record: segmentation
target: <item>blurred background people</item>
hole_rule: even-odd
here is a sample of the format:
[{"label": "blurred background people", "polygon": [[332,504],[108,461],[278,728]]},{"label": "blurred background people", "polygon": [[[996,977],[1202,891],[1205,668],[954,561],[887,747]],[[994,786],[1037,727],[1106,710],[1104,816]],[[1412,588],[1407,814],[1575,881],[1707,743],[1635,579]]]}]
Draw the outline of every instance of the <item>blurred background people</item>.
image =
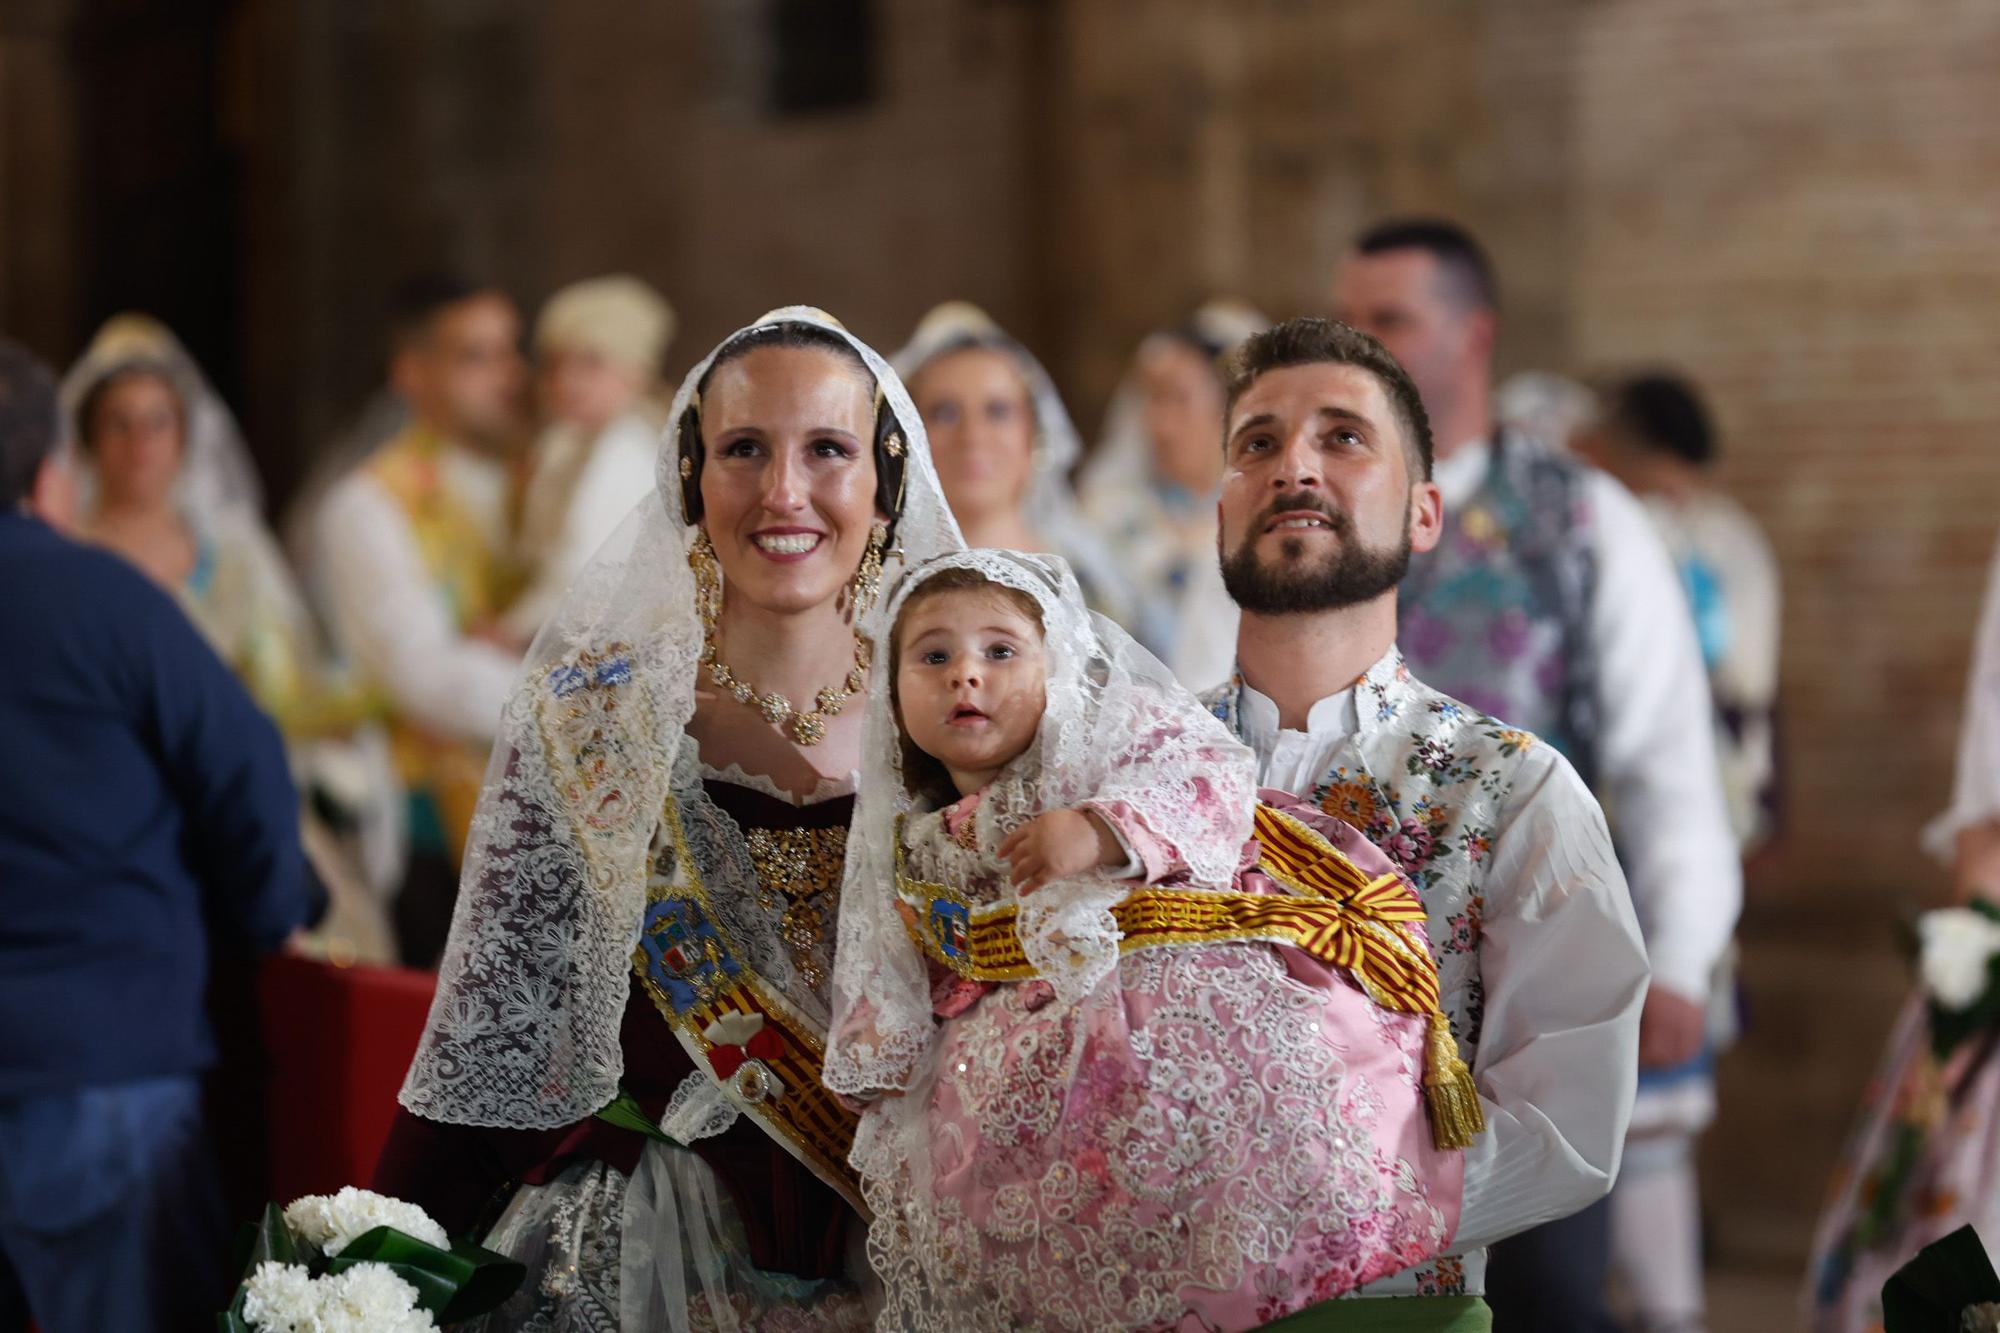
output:
[{"label": "blurred background people", "polygon": [[1215,563],[1217,489],[1223,468],[1219,439],[1224,401],[1220,363],[1241,341],[1269,326],[1264,316],[1242,302],[1218,300],[1205,303],[1183,322],[1154,332],[1142,341],[1108,411],[1103,434],[1079,478],[1079,499],[1086,519],[1109,546],[1140,601],[1135,634],[1189,685],[1199,688],[1224,678],[1230,667],[1230,643],[1188,619],[1189,590],[1201,568]]},{"label": "blurred background people", "polygon": [[[1673,558],[1693,619],[1712,698],[1716,756],[1731,824],[1741,854],[1748,855],[1774,835],[1777,811],[1775,727],[1781,594],[1776,562],[1755,520],[1711,481],[1719,450],[1710,418],[1692,386],[1676,376],[1654,374],[1615,379],[1605,386],[1598,410],[1585,419],[1574,397],[1564,397],[1550,433],[1555,444],[1570,431],[1577,449],[1637,495]],[[1612,1197],[1613,1260],[1644,1329],[1699,1329],[1704,1313],[1697,1177],[1692,1138],[1714,1118],[1713,1079],[1708,1069],[1653,1078],[1637,1109],[1622,1172]],[[1711,1043],[1721,1047],[1734,1039],[1736,1026],[1736,957],[1732,946],[1717,974],[1710,1019]]]},{"label": "blurred background people", "polygon": [[402,819],[384,735],[367,724],[369,701],[329,662],[320,633],[261,514],[261,486],[232,414],[170,331],[146,315],[126,313],[109,320],[62,382],[61,398],[74,447],[68,465],[77,480],[76,535],[120,555],[169,591],[286,737],[296,776],[308,795],[304,832],[317,872],[334,896],[318,942],[341,958],[387,961],[393,952],[382,904],[402,874]]},{"label": "blurred background people", "polygon": [[[1336,317],[1379,338],[1419,386],[1436,443],[1435,479],[1444,497],[1445,533],[1435,550],[1415,556],[1403,586],[1400,644],[1417,679],[1561,748],[1604,803],[1645,934],[1653,977],[1641,1020],[1641,1081],[1634,1128],[1650,1124],[1648,1102],[1671,1097],[1680,1130],[1672,1150],[1685,1155],[1714,1107],[1708,1017],[1716,977],[1740,910],[1741,873],[1715,760],[1709,695],[1699,650],[1671,562],[1645,513],[1619,483],[1568,456],[1493,430],[1492,359],[1499,328],[1498,287],[1483,248],[1455,223],[1415,219],[1386,221],[1363,232],[1339,267],[1334,294]],[[1605,1294],[1609,1255],[1609,1202],[1495,1247],[1488,1290],[1498,1330],[1613,1328]],[[1695,1251],[1693,1198],[1662,1222]],[[1697,1265],[1693,1309],[1676,1311],[1677,1327],[1698,1328],[1702,1318]],[[1696,1101],[1692,1122],[1680,1103]]]},{"label": "blurred background people", "polygon": [[539,403],[544,423],[525,470],[515,551],[529,582],[502,617],[507,631],[524,649],[569,584],[637,502],[652,493],[658,441],[665,413],[659,374],[676,325],[671,306],[642,281],[623,275],[585,280],[561,289],[546,302],[536,320],[533,342]]},{"label": "blurred background people", "polygon": [[1572,449],[1577,433],[1596,419],[1598,408],[1597,398],[1588,387],[1568,377],[1545,371],[1523,371],[1505,378],[1493,392],[1493,413],[1498,429],[1548,450]]},{"label": "blurred background people", "polygon": [[[1934,940],[1921,916],[1916,927],[1919,983],[1897,1017],[1839,1162],[1815,1231],[1802,1301],[1813,1333],[1875,1333],[1883,1327],[1883,1283],[1926,1246],[1968,1224],[1989,1248],[2000,1234],[2000,1067],[1989,995],[2000,908],[2000,550],[1995,550],[1969,666],[1950,806],[1924,829],[1923,847],[1950,868],[1955,904],[1971,904],[1980,917],[1959,917],[1954,940]],[[1965,991],[1941,1005],[1932,960],[1951,961]]]},{"label": "blurred background people", "polygon": [[1109,549],[1078,513],[1070,473],[1082,455],[1079,437],[1052,381],[1038,360],[973,304],[954,300],[935,307],[923,319],[907,344],[891,359],[924,419],[943,489],[969,545],[1060,554],[1071,563],[1090,607],[1131,628],[1141,615],[1138,596]]},{"label": "blurred background people", "polygon": [[394,920],[403,961],[429,967],[441,951],[455,897],[458,867],[490,748],[521,658],[499,619],[517,586],[511,556],[511,471],[525,436],[520,325],[513,301],[498,291],[451,274],[412,278],[400,290],[391,357],[390,381],[409,408],[410,423],[326,494],[317,522],[337,640],[386,705],[399,774],[408,792],[410,868],[395,903]]},{"label": "blurred background people", "polygon": [[1781,591],[1777,562],[1759,524],[1713,481],[1720,448],[1709,412],[1692,385],[1678,375],[1648,374],[1611,381],[1604,389],[1601,408],[1589,422],[1577,421],[1577,450],[1625,485],[1642,502],[1674,559],[1690,605],[1715,707],[1717,751],[1732,824],[1743,853],[1750,854],[1775,834],[1779,791],[1775,734],[1781,624]]},{"label": "blurred background people", "polygon": [[[0,341],[0,634],[0,726],[9,761],[0,767],[0,1201],[0,1326],[173,1332],[210,1326],[227,1298],[230,1231],[200,1083],[217,1050],[203,1002],[215,951],[270,952],[316,916],[321,901],[298,838],[298,806],[279,733],[167,592],[123,558],[63,539],[45,521],[57,494],[58,399],[51,376],[16,344]],[[152,473],[171,477],[170,449]]]}]

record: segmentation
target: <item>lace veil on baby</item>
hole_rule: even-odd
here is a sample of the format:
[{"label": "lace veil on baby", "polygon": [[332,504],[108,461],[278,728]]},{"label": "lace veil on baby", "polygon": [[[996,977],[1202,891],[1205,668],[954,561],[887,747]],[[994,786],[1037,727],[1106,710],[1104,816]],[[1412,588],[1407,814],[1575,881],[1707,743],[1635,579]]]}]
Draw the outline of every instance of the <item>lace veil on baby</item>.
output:
[{"label": "lace veil on baby", "polygon": [[[983,792],[982,809],[1003,836],[1040,813],[1114,801],[1178,848],[1195,889],[1227,890],[1251,829],[1256,788],[1253,756],[1148,652],[1108,618],[1086,610],[1075,576],[1061,558],[993,549],[952,552],[910,570],[895,587],[882,618],[877,663],[890,651],[886,636],[912,592],[933,574],[961,567],[1031,596],[1042,612],[1047,659],[1047,707],[1032,746]],[[904,782],[898,729],[885,668],[871,673],[860,782],[842,893],[826,1080],[833,1089],[855,1095],[910,1087],[934,1029],[926,968],[895,907],[899,819],[921,811]],[[1111,911],[1131,886],[1094,872],[1054,883],[1020,899],[1018,929],[1027,958],[1065,1003],[1082,998],[1113,969],[1121,936]]]},{"label": "lace veil on baby", "polygon": [[[692,709],[703,636],[687,551],[697,529],[683,511],[680,432],[708,368],[730,346],[781,325],[804,325],[839,337],[863,360],[878,387],[878,411],[890,412],[906,446],[901,503],[885,574],[963,545],[931,465],[922,423],[899,378],[885,361],[824,311],[787,306],[734,333],[689,372],[674,400],[659,454],[655,485],[576,580],[529,650],[522,678],[509,700],[468,846],[462,884],[429,1023],[401,1094],[403,1106],[434,1121],[501,1127],[552,1128],[590,1115],[614,1099],[623,1070],[620,1027],[645,901],[650,846]],[[861,623],[865,633],[886,614],[880,607]]]}]

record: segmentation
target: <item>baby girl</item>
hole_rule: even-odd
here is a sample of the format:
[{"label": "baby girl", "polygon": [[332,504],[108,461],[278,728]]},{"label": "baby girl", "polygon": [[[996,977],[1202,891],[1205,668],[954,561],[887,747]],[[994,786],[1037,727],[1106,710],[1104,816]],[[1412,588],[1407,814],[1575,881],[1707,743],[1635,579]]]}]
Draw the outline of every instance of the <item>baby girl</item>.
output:
[{"label": "baby girl", "polygon": [[889,1300],[883,1328],[1237,1329],[1255,1327],[1444,1252],[1457,1223],[1464,1142],[1476,1126],[1476,1103],[1436,1006],[1436,978],[1415,893],[1356,831],[1280,793],[1255,791],[1252,756],[1116,626],[1087,612],[1068,566],[1051,557],[971,550],[917,568],[899,586],[871,692],[866,754],[842,902],[827,1083],[868,1103],[852,1156],[874,1216],[868,1245]]}]

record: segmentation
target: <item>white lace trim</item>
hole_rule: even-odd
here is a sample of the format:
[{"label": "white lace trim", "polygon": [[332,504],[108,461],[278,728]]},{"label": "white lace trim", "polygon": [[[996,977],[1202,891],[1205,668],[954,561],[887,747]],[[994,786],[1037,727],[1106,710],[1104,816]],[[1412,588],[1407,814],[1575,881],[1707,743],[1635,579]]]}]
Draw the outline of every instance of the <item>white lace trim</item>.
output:
[{"label": "white lace trim", "polygon": [[[775,780],[767,775],[750,773],[734,762],[721,769],[702,761],[699,766],[702,777],[759,792],[801,809],[854,794],[855,787],[852,774],[844,778],[823,776],[811,793],[801,796],[778,786]],[[692,747],[695,743],[690,739],[687,743]]]}]

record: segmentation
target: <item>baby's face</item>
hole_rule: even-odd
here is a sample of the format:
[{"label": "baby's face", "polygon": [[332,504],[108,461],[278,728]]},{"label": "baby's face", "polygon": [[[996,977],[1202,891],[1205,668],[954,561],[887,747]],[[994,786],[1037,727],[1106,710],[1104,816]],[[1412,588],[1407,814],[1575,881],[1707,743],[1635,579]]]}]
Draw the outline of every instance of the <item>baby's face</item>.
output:
[{"label": "baby's face", "polygon": [[921,750],[943,764],[962,795],[982,788],[1033,741],[1046,704],[1046,660],[1042,633],[1036,623],[1004,595],[980,588],[937,593],[921,600],[903,616],[899,650],[897,700],[905,733]]}]

